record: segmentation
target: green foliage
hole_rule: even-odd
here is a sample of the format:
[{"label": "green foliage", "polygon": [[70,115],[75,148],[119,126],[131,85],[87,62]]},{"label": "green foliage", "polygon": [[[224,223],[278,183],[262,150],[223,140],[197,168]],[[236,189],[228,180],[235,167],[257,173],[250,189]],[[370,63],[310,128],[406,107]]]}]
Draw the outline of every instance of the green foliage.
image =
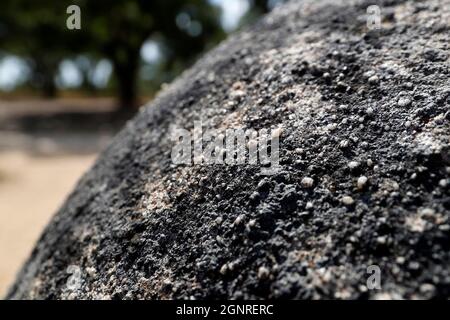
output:
[{"label": "green foliage", "polygon": [[[157,43],[163,54],[157,65],[149,67],[143,70],[151,70],[153,75],[144,82],[151,88],[157,88],[161,81],[170,80],[194,60],[201,53],[224,38],[225,34],[220,23],[220,10],[207,0],[40,0],[1,0],[0,5],[0,51],[17,55],[28,61],[32,72],[31,84],[49,95],[56,93],[54,79],[61,61],[82,56],[95,60],[106,58],[113,64],[114,78],[111,83],[116,85],[121,106],[126,108],[133,107],[136,103],[138,83],[137,78],[141,67],[140,50],[146,40],[151,39]],[[69,16],[66,12],[67,7],[74,4],[81,8],[81,30],[69,30],[66,26],[66,20]],[[253,3],[259,11],[265,11],[266,2],[263,0]],[[80,68],[84,74],[90,71]],[[87,82],[89,77],[82,76]],[[84,83],[82,87],[91,87]]]}]

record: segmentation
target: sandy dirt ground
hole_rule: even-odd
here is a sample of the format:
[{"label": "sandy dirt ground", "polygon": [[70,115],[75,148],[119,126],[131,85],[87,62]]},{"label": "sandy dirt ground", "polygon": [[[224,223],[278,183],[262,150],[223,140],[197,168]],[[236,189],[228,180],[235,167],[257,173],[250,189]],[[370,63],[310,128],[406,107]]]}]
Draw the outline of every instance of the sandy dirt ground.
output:
[{"label": "sandy dirt ground", "polygon": [[10,151],[0,153],[0,297],[4,296],[8,287],[12,282],[21,265],[31,252],[34,244],[48,221],[62,203],[75,184],[78,179],[91,165],[95,158],[95,154],[83,155],[64,155],[48,157],[36,156],[20,151]]},{"label": "sandy dirt ground", "polygon": [[61,98],[49,100],[34,98],[30,99],[6,100],[0,97],[0,299],[4,297],[15,276],[30,253],[48,221],[61,205],[83,173],[92,165],[98,153],[103,150],[126,120],[125,116],[114,113],[116,108],[114,98]]}]

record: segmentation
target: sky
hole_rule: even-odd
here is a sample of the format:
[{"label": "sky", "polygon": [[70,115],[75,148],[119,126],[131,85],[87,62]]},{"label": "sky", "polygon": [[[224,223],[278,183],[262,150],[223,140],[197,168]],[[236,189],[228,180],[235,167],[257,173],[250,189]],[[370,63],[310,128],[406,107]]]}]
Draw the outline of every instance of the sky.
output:
[{"label": "sky", "polygon": [[[15,86],[19,85],[25,81],[29,74],[29,69],[24,61],[14,56],[8,56],[0,61],[0,90],[6,91],[13,90]],[[208,0],[212,3],[222,8],[222,24],[225,30],[230,32],[236,29],[241,18],[247,11],[250,7],[249,0]],[[61,63],[59,75],[57,77],[57,85],[63,88],[77,87],[82,82],[82,77],[74,61],[66,60]],[[92,69],[91,77],[93,81],[98,87],[102,87],[106,85],[112,72],[112,66],[108,60],[102,60]],[[141,57],[146,63],[151,63],[158,59],[159,55],[158,46],[153,42],[149,41],[143,44],[141,51]]]},{"label": "sky", "polygon": [[222,9],[222,24],[226,31],[233,31],[237,27],[239,22],[241,18],[249,9],[250,5],[248,0],[210,0],[210,2],[221,7]]}]

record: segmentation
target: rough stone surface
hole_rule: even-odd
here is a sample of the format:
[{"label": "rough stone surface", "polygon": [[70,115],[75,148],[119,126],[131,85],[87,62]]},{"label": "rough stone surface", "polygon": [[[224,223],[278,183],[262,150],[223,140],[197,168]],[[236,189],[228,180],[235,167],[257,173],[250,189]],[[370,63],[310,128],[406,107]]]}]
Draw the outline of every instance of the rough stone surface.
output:
[{"label": "rough stone surface", "polygon": [[[368,31],[364,12],[373,1],[330,1],[293,2],[280,7],[257,24],[233,36],[208,54],[167,88],[129,123],[86,175],[48,226],[9,294],[8,298],[92,299],[213,298],[450,298],[450,197],[448,181],[450,172],[449,141],[450,137],[449,76],[450,0],[420,1],[377,1],[383,16],[381,29]],[[169,134],[171,125],[191,129],[197,119],[207,128],[283,128],[280,138],[280,173],[265,177],[258,166],[196,165],[173,165],[170,157],[172,145]],[[370,264],[379,266],[381,273],[381,290],[367,289],[367,268]],[[359,191],[354,181],[364,175],[371,183]],[[303,188],[300,181],[306,176],[314,180],[313,188]],[[350,195],[355,203],[345,206],[340,199]],[[351,170],[348,165],[352,160],[361,164]]]}]

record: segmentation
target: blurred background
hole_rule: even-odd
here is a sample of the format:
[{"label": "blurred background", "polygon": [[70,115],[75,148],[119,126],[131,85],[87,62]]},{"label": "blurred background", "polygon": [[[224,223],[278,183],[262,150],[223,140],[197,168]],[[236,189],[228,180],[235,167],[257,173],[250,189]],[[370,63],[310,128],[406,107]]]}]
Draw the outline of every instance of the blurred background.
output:
[{"label": "blurred background", "polygon": [[[92,164],[98,154],[127,120],[135,113],[139,105],[152,99],[163,84],[171,81],[206,51],[235,31],[266,13],[283,0],[87,0],[0,0],[0,298],[4,295],[46,224],[64,200],[78,179]],[[66,20],[74,19],[74,11],[66,12],[69,5],[77,5],[80,9],[81,29],[68,29]]]}]

